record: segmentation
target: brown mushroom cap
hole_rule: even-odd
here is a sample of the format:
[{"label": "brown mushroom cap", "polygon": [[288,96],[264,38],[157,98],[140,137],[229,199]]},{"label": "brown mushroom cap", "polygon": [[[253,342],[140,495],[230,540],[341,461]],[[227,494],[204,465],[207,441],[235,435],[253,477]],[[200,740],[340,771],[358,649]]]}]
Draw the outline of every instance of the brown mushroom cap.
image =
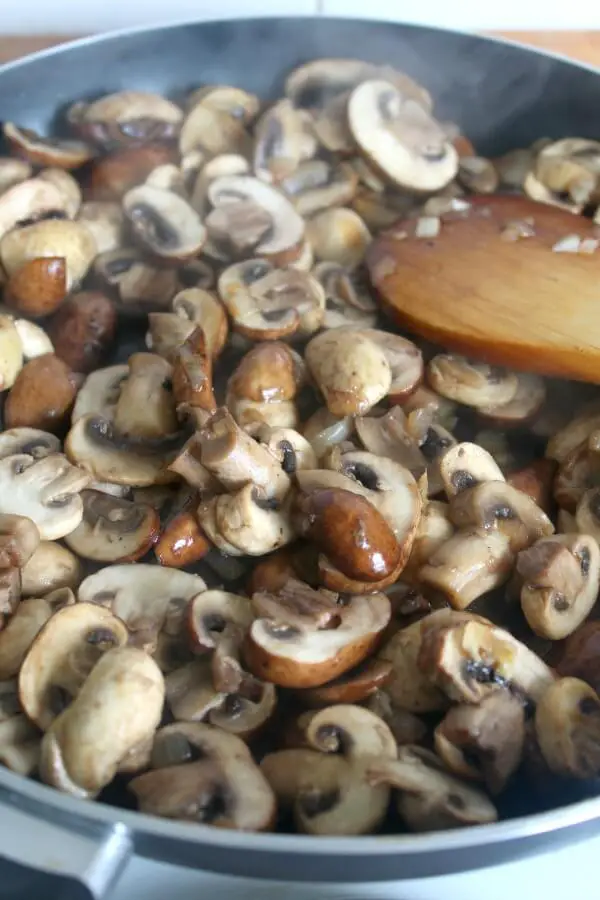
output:
[{"label": "brown mushroom cap", "polygon": [[207,725],[195,723],[179,723],[161,728],[155,738],[152,756],[153,770],[134,779],[129,786],[136,797],[141,811],[160,816],[245,831],[266,831],[273,825],[276,813],[275,797],[267,780],[254,762],[246,745],[236,736]]},{"label": "brown mushroom cap", "polygon": [[576,678],[562,678],[549,687],[539,701],[535,716],[535,734],[544,759],[552,772],[568,777],[584,779],[595,778],[600,770],[600,698],[590,686]]},{"label": "brown mushroom cap", "polygon": [[102,655],[111,649],[128,643],[129,634],[123,621],[101,606],[88,603],[76,603],[57,610],[41,629],[28,650],[19,672],[19,697],[25,713],[43,730],[47,730],[54,720],[75,697]]},{"label": "brown mushroom cap", "polygon": [[422,832],[443,830],[462,827],[466,825],[484,824],[496,821],[499,815],[493,804],[482,791],[464,783],[454,776],[445,771],[438,758],[431,752],[418,747],[399,747],[397,760],[374,761],[368,768],[368,777],[373,784],[389,784],[400,791],[397,801],[399,813],[411,831]]},{"label": "brown mushroom cap", "polygon": [[473,362],[464,357],[454,354],[438,354],[427,365],[427,377],[430,384],[438,393],[447,398],[465,405],[485,409],[492,406],[499,406],[510,403],[515,398],[520,383],[516,374],[486,364]]},{"label": "brown mushroom cap", "polygon": [[77,392],[77,379],[66,363],[53,353],[47,353],[30,360],[25,364],[17,376],[4,406],[4,420],[8,428],[29,427],[51,432],[57,432],[63,429],[74,403]]},{"label": "brown mushroom cap", "polygon": [[40,774],[43,781],[75,796],[93,798],[112,780],[121,765],[130,771],[132,757],[139,757],[140,747],[147,747],[160,721],[164,697],[164,680],[156,664],[145,652],[135,648],[122,646],[109,651],[99,660],[71,705],[54,720],[43,739],[40,766]]}]

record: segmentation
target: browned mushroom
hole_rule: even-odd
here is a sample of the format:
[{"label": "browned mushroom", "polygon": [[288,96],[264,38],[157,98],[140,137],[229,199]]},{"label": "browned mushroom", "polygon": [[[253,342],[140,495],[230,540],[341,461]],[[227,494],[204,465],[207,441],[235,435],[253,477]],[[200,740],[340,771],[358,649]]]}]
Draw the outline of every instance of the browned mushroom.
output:
[{"label": "browned mushroom", "polygon": [[7,398],[4,409],[4,421],[7,428],[30,427],[52,432],[59,432],[65,425],[74,403],[78,385],[77,379],[67,365],[54,354],[45,354],[28,361],[20,372]]}]

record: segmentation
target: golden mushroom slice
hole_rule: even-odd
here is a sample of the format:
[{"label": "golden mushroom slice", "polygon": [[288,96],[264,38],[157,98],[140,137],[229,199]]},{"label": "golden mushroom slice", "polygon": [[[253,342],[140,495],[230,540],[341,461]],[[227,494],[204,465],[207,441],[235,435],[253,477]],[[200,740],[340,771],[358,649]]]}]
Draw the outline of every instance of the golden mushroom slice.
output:
[{"label": "golden mushroom slice", "polygon": [[438,354],[427,365],[427,379],[432,388],[444,397],[467,406],[478,408],[484,408],[506,404],[514,399],[519,386],[518,376],[514,373],[482,363],[472,361],[456,354]]},{"label": "golden mushroom slice", "polygon": [[19,225],[24,223],[28,225],[42,219],[50,213],[66,215],[66,207],[65,196],[56,185],[37,176],[20,182],[4,191],[0,196],[0,237],[4,237]]},{"label": "golden mushroom slice", "polygon": [[589,534],[559,534],[536,541],[533,546],[518,555],[517,570],[523,581],[521,592],[521,604],[525,617],[533,631],[540,636],[553,640],[559,640],[568,636],[586,620],[596,602],[600,585],[600,550],[596,539]]},{"label": "golden mushroom slice", "polygon": [[54,541],[42,541],[37,549],[21,571],[21,587],[23,597],[44,597],[56,590],[64,588],[75,590],[83,578],[83,572],[81,563],[71,551]]},{"label": "golden mushroom slice", "polygon": [[219,589],[203,591],[191,600],[188,608],[187,619],[187,630],[193,646],[200,650],[214,650],[220,641],[228,626],[233,625],[239,627],[244,631],[248,630],[254,618],[254,613],[249,598]]},{"label": "golden mushroom slice", "polygon": [[75,602],[75,596],[70,588],[60,588],[49,593],[44,597],[30,597],[21,600],[12,616],[0,633],[0,681],[16,677],[34,639],[41,629],[56,611]]},{"label": "golden mushroom slice", "polygon": [[83,517],[81,523],[64,539],[67,546],[80,557],[101,562],[132,562],[143,557],[158,539],[160,528],[159,514],[150,506],[114,496],[95,490],[86,490],[80,495],[83,502]]},{"label": "golden mushroom slice", "polygon": [[499,427],[514,427],[521,426],[533,419],[542,407],[546,399],[546,388],[544,380],[535,374],[525,374],[519,373],[517,390],[513,398],[507,403],[478,407],[478,412],[481,417]]},{"label": "golden mushroom slice", "polygon": [[187,201],[173,192],[155,187],[146,184],[132,189],[126,193],[123,199],[123,208],[135,236],[156,256],[167,261],[181,262],[194,258],[199,254],[206,239],[206,230],[198,215]]},{"label": "golden mushroom slice", "polygon": [[465,783],[445,770],[441,762],[434,753],[419,747],[404,746],[399,748],[397,760],[374,761],[367,769],[367,776],[374,785],[388,785],[398,790],[397,804],[398,812],[410,830],[417,832],[437,831],[490,823],[497,820],[498,813],[493,803],[481,790]]},{"label": "golden mushroom slice", "polygon": [[496,482],[505,480],[504,475],[491,454],[476,444],[468,442],[461,442],[449,448],[440,459],[440,473],[444,489],[450,501],[465,490],[483,482],[491,481]]},{"label": "golden mushroom slice", "polygon": [[73,409],[71,419],[72,424],[89,414],[101,416],[105,419],[113,421],[122,386],[129,376],[129,367],[126,363],[98,369],[87,376],[77,395]]},{"label": "golden mushroom slice", "polygon": [[[183,657],[181,641],[175,654],[171,653],[167,659],[161,658],[161,643],[159,642],[155,658],[165,673],[165,700],[175,721],[200,721],[206,718],[212,709],[221,705],[225,700],[227,695],[216,688],[214,683],[212,661],[207,657],[196,658],[182,663],[176,659],[177,651]],[[175,663],[175,668],[171,665],[165,666],[165,662],[171,663]]]},{"label": "golden mushroom slice", "polygon": [[94,263],[94,271],[101,281],[117,295],[117,307],[120,314],[135,316],[153,311],[168,310],[172,299],[182,286],[179,279],[182,269],[178,270],[175,266],[162,266],[153,262],[138,249],[129,247],[119,247],[118,249],[98,254]]},{"label": "golden mushroom slice", "polygon": [[370,328],[375,325],[377,318],[377,306],[371,290],[361,272],[349,271],[344,267],[334,262],[317,263],[313,270],[313,275],[321,284],[325,293],[325,310],[323,326],[328,329],[350,324],[355,324],[362,328]]},{"label": "golden mushroom slice", "polygon": [[333,164],[321,159],[314,159],[300,163],[295,172],[284,179],[280,186],[291,200],[299,214],[307,219],[324,210],[345,206],[351,202],[355,195],[358,183],[358,176],[353,167],[347,163]]},{"label": "golden mushroom slice", "polygon": [[268,683],[256,681],[256,685],[253,689],[235,693],[228,694],[220,705],[213,708],[208,715],[208,722],[213,725],[229,733],[247,741],[262,730],[275,714],[277,703],[277,690],[275,686]]},{"label": "golden mushroom slice", "polygon": [[51,453],[40,460],[26,454],[13,455],[0,460],[0,513],[25,516],[36,525],[42,540],[55,540],[68,534],[80,523],[83,513],[83,506],[80,493],[89,483],[89,476],[81,469],[70,464],[62,453]]},{"label": "golden mushroom slice", "polygon": [[29,261],[42,257],[63,257],[66,262],[66,289],[71,290],[83,280],[96,256],[97,249],[94,237],[83,223],[62,219],[47,219],[8,232],[0,241],[0,260],[9,277]]},{"label": "golden mushroom slice", "polygon": [[140,811],[168,818],[249,832],[270,830],[275,823],[276,805],[274,793],[242,740],[215,727],[198,723],[175,723],[159,730],[156,734],[152,751],[150,771],[136,777],[128,786],[137,799]]},{"label": "golden mushroom slice", "polygon": [[210,157],[226,154],[239,154],[248,157],[251,147],[250,137],[242,120],[232,115],[227,111],[201,100],[190,107],[181,128],[179,139],[179,152],[184,157],[195,151],[200,151]]},{"label": "golden mushroom slice", "polygon": [[317,260],[335,263],[349,270],[354,270],[363,263],[367,249],[371,241],[371,235],[366,225],[356,212],[344,207],[319,212],[307,222],[306,236]]},{"label": "golden mushroom slice", "polygon": [[265,424],[260,426],[256,431],[256,439],[268,449],[271,454],[278,460],[284,472],[291,475],[302,469],[315,469],[318,464],[317,458],[312,446],[300,433],[291,428],[273,427]]},{"label": "golden mushroom slice", "polygon": [[421,105],[388,80],[372,79],[364,82],[354,89],[348,103],[348,121],[353,138],[366,158],[393,183],[407,189],[420,192],[431,192],[440,190],[452,180],[458,171],[458,154],[442,128]]},{"label": "golden mushroom slice", "polygon": [[173,367],[165,360],[156,354],[140,352],[132,354],[128,361],[128,376],[121,383],[114,414],[114,428],[122,437],[143,440],[160,440],[175,433],[178,427],[173,386]]},{"label": "golden mushroom slice", "polygon": [[250,483],[233,493],[219,495],[201,503],[197,511],[197,519],[204,532],[214,545],[224,553],[233,556],[262,556],[290,543],[297,537],[292,524],[290,497],[280,499],[270,494],[269,488],[261,488]]},{"label": "golden mushroom slice", "polygon": [[72,704],[53,721],[42,740],[40,775],[43,781],[65,792],[81,798],[94,798],[114,777],[120,768],[128,772],[132,770],[132,757],[142,769],[149,754],[150,743],[161,719],[164,697],[164,680],[155,662],[144,651],[131,647],[119,647],[108,651],[96,664]]},{"label": "golden mushroom slice", "polygon": [[28,649],[19,673],[19,697],[24,710],[32,721],[43,730],[47,730],[55,719],[74,699],[103,654],[113,648],[125,645],[130,637],[125,623],[103,607],[92,603],[80,602],[62,608],[55,612],[43,626]]},{"label": "golden mushroom slice", "polygon": [[493,795],[502,793],[522,762],[525,738],[525,711],[522,701],[507,690],[491,693],[477,705],[465,704],[452,707],[435,730],[434,737],[435,750],[450,771],[469,780],[482,780]]},{"label": "golden mushroom slice", "polygon": [[508,688],[536,704],[555,679],[553,672],[542,659],[508,632],[479,617],[463,613],[461,620],[428,617],[422,622],[423,636],[417,663],[424,674],[454,702],[478,703],[490,693]]},{"label": "golden mushroom slice", "polygon": [[600,699],[591,686],[576,678],[568,677],[557,680],[543,695],[537,706],[535,716],[535,735],[544,760],[552,772],[569,778],[588,779],[596,778],[600,769]]},{"label": "golden mushroom slice", "polygon": [[197,287],[191,287],[178,292],[171,302],[172,312],[152,312],[148,314],[149,332],[146,340],[148,348],[172,362],[174,354],[198,326],[202,327],[208,351],[212,359],[216,359],[222,351],[227,339],[229,327],[225,308],[218,298],[210,291]]},{"label": "golden mushroom slice", "polygon": [[126,90],[106,95],[90,103],[76,104],[70,111],[70,119],[76,131],[85,139],[104,147],[135,145],[149,141],[160,141],[169,140],[177,136],[183,117],[183,111],[168,99],[158,94],[134,90]]},{"label": "golden mushroom slice", "polygon": [[335,328],[324,332],[313,338],[306,347],[305,360],[309,370],[324,398],[329,411],[336,416],[363,415],[388,394],[392,383],[392,371],[386,354],[383,348],[360,330]]},{"label": "golden mushroom slice", "polygon": [[302,357],[281,341],[270,341],[257,344],[243,356],[227,383],[226,404],[233,417],[240,426],[255,433],[260,427],[267,425],[276,428],[296,428],[299,423],[299,412],[295,401],[306,380],[306,371]]}]

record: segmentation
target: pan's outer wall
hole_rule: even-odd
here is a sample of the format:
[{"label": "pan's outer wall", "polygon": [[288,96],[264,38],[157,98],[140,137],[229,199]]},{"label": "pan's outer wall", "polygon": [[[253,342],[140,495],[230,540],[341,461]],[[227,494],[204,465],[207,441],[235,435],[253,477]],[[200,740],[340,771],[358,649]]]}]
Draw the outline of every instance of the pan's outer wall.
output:
[{"label": "pan's outer wall", "polygon": [[[56,130],[56,113],[74,100],[125,88],[152,90],[174,95],[203,83],[234,83],[268,98],[278,96],[285,73],[300,63],[320,56],[355,57],[396,65],[426,85],[435,97],[438,117],[458,122],[482,153],[496,153],[529,143],[541,136],[599,137],[600,73],[514,46],[478,37],[415,27],[334,19],[269,19],[203,23],[142,31],[95,39],[50,51],[0,69],[0,118],[45,131]],[[537,816],[445,835],[400,838],[328,839],[216,832],[122,812],[121,821],[131,831],[137,853],[178,864],[249,877],[291,881],[379,881],[434,876],[495,864],[537,853],[599,833],[600,799]],[[85,804],[0,770],[0,817],[12,806],[60,826],[102,836],[116,811],[100,805]]]}]

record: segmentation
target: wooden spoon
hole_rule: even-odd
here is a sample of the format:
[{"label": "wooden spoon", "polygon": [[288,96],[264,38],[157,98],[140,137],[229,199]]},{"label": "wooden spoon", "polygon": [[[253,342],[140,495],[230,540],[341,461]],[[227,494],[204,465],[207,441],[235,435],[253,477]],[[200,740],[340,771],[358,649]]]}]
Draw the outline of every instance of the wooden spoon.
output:
[{"label": "wooden spoon", "polygon": [[[587,219],[561,209],[536,203],[521,196],[472,197],[468,211],[443,215],[439,235],[433,238],[416,238],[417,219],[403,220],[373,242],[366,261],[374,285],[380,293],[385,310],[399,323],[414,332],[446,347],[491,362],[550,375],[600,383],[600,247],[596,250],[594,239],[600,240],[600,228]],[[576,238],[589,241],[576,252],[559,252],[562,243],[578,245]],[[514,237],[529,231],[531,236]]]}]

